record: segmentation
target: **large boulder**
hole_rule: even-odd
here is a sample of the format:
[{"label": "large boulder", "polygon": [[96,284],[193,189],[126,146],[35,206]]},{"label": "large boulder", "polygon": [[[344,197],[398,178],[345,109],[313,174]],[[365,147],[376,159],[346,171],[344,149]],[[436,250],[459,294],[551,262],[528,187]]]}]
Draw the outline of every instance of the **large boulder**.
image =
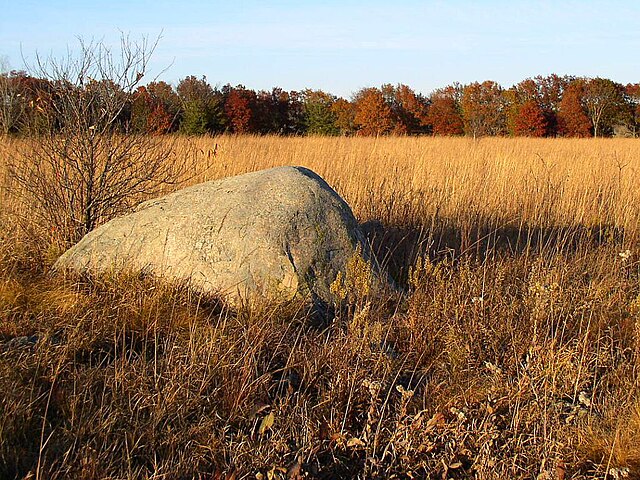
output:
[{"label": "large boulder", "polygon": [[112,220],[91,232],[59,258],[54,269],[100,274],[127,271],[141,271],[172,280],[189,283],[192,288],[226,297],[235,303],[261,297],[285,299],[299,296],[328,303],[335,301],[335,280],[344,277],[354,257],[362,257],[372,273],[360,230],[350,208],[324,180],[309,169],[298,167],[279,167],[196,185],[142,204],[131,214]]}]

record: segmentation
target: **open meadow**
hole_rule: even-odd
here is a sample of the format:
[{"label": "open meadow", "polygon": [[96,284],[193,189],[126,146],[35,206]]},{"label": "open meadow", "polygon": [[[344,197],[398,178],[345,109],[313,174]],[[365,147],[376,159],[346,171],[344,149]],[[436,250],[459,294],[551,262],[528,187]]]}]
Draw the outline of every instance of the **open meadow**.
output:
[{"label": "open meadow", "polygon": [[262,305],[236,309],[186,289],[135,276],[108,278],[65,278],[51,273],[51,266],[64,247],[53,227],[40,223],[8,170],[30,139],[0,138],[0,478],[60,479],[67,478],[243,479],[349,478],[608,479],[640,478],[640,144],[637,139],[570,139],[390,137],[301,137],[245,136],[187,137],[157,137],[173,149],[169,161],[187,161],[183,186],[280,165],[304,165],[322,176],[351,206],[378,258],[402,291],[390,298],[366,298],[338,309],[327,321],[316,322],[300,304]]}]

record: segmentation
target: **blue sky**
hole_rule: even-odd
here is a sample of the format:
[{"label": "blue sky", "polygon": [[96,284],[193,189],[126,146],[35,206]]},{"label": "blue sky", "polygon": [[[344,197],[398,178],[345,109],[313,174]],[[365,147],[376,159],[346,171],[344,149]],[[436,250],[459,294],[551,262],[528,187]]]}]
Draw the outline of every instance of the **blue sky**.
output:
[{"label": "blue sky", "polygon": [[13,68],[22,68],[24,56],[29,62],[37,51],[43,55],[63,56],[68,47],[77,48],[77,37],[100,39],[116,44],[122,30],[133,37],[162,35],[151,65],[152,76],[169,67],[160,78],[173,83],[187,75],[206,76],[211,84],[241,83],[252,89],[269,89],[275,85],[290,90],[318,88],[346,97],[361,87],[403,82],[424,94],[453,82],[493,80],[507,87],[527,77],[552,73],[607,77],[622,83],[640,82],[640,1],[506,1],[500,0],[404,1],[306,0],[255,1],[152,1],[116,0],[24,1],[3,0],[0,22],[0,55]]}]

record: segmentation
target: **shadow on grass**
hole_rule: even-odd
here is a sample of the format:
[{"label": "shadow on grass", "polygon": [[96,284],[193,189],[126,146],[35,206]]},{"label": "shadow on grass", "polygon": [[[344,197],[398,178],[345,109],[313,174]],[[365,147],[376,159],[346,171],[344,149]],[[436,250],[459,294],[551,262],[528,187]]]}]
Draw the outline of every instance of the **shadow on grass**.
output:
[{"label": "shadow on grass", "polygon": [[461,227],[443,219],[435,219],[433,225],[405,224],[384,224],[378,221],[369,221],[360,225],[379,262],[389,273],[395,281],[405,284],[409,269],[416,261],[419,256],[427,257],[436,262],[446,258],[454,259],[469,258],[480,261],[489,257],[502,256],[543,255],[570,255],[606,245],[621,245],[625,237],[623,228],[612,225],[587,226],[579,224],[573,225],[557,225],[546,227],[535,227],[524,224],[492,227],[486,222],[479,218]]}]

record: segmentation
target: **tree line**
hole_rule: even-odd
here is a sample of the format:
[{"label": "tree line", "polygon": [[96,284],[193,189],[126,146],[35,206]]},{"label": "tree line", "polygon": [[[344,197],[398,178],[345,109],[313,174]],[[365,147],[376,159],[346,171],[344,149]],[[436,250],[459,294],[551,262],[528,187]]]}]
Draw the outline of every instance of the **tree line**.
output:
[{"label": "tree line", "polygon": [[[448,85],[425,96],[402,84],[363,88],[347,99],[320,90],[286,91],[280,88],[256,91],[237,85],[212,86],[205,77],[186,76],[175,87],[164,81],[153,81],[129,93],[111,79],[99,80],[89,78],[71,87],[77,96],[85,95],[93,101],[90,111],[99,112],[103,104],[119,97],[125,107],[118,111],[114,122],[120,130],[132,133],[161,135],[177,132],[189,135],[228,133],[244,134],[315,135],[435,135],[562,137],[637,136],[640,132],[640,83],[624,85],[608,79],[553,75],[528,78],[508,89],[492,81]],[[54,132],[64,127],[51,113],[59,109],[60,80],[34,77],[21,70],[0,74],[0,132],[7,134],[32,134],[45,131]]]}]

